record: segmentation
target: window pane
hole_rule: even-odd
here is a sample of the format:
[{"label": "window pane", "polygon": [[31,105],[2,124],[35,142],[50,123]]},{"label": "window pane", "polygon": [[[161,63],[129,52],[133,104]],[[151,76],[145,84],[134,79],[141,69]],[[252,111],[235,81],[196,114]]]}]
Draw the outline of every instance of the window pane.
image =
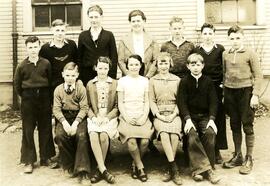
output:
[{"label": "window pane", "polygon": [[218,1],[209,1],[207,2],[206,2],[205,6],[205,10],[206,22],[213,23],[220,23],[222,22],[221,17],[221,3]]},{"label": "window pane", "polygon": [[48,0],[33,0],[33,3],[44,3],[45,1],[45,3],[50,1]]},{"label": "window pane", "polygon": [[256,23],[256,18],[255,20],[256,15],[255,12],[256,12],[255,8],[256,6],[256,2],[253,0],[239,0],[238,3],[238,18],[239,22],[243,23],[247,23],[254,24]]},{"label": "window pane", "polygon": [[47,6],[40,6],[42,7],[38,6],[40,7],[36,7],[34,8],[35,14],[35,27],[48,27],[49,25],[49,7]]},{"label": "window pane", "polygon": [[69,5],[71,6],[67,6],[67,22],[69,25],[70,26],[80,26],[81,24],[81,5]]},{"label": "window pane", "polygon": [[222,1],[222,18],[223,22],[237,22],[237,2],[234,0],[230,0],[228,1]]},{"label": "window pane", "polygon": [[62,19],[65,23],[65,6],[59,5],[55,6],[51,6],[51,21],[54,21],[56,19]]}]

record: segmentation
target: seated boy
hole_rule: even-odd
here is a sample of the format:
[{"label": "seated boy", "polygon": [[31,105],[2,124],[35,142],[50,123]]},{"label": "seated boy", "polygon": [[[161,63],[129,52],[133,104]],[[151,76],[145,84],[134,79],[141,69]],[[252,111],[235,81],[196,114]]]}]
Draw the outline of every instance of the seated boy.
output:
[{"label": "seated boy", "polygon": [[57,121],[56,128],[56,133],[55,140],[58,145],[59,149],[60,161],[63,169],[68,171],[73,176],[78,176],[80,182],[86,178],[90,172],[90,166],[89,151],[90,147],[87,130],[87,126],[86,117],[88,110],[87,98],[86,94],[86,90],[81,81],[76,81],[79,75],[78,70],[78,66],[74,62],[70,62],[65,65],[62,74],[65,83],[58,85],[54,92],[54,97],[53,112]]},{"label": "seated boy", "polygon": [[202,75],[202,70],[204,66],[203,58],[201,55],[194,53],[188,57],[187,62],[187,67],[191,73],[184,77],[181,81],[179,86],[178,97],[177,102],[179,109],[183,116],[185,121],[184,126],[184,131],[187,136],[187,149],[189,158],[189,162],[192,173],[192,176],[195,181],[202,181],[204,177],[209,180],[213,184],[220,182],[220,178],[216,175],[212,169],[215,163],[215,141],[217,130],[216,126],[214,122],[215,117],[217,110],[217,98],[214,86],[211,79],[206,76]]},{"label": "seated boy", "polygon": [[[239,170],[240,174],[248,174],[251,172],[253,165],[252,157],[255,138],[253,128],[254,116],[254,112],[252,108],[259,104],[259,97],[262,75],[258,58],[256,54],[250,49],[244,46],[244,36],[243,29],[236,25],[228,29],[228,35],[232,48],[223,53],[224,89],[224,104],[227,112],[230,118],[230,123],[235,150],[234,155],[231,159],[223,164],[223,168],[232,168],[238,166],[242,166]],[[246,155],[244,163],[241,151],[242,135],[242,127],[245,134],[246,150]]]},{"label": "seated boy", "polygon": [[50,94],[51,70],[51,66],[49,61],[39,56],[40,44],[40,40],[35,36],[30,36],[25,40],[26,49],[28,56],[24,61],[19,64],[16,70],[14,84],[16,91],[21,98],[22,131],[22,136],[21,157],[20,161],[25,164],[24,173],[33,173],[33,165],[37,159],[35,146],[34,139],[34,131],[37,126],[38,131],[39,141],[40,163],[41,166],[45,165],[46,167],[48,164],[48,160],[55,155],[55,150],[53,142],[52,132],[51,115],[51,110],[50,99],[48,99]]}]

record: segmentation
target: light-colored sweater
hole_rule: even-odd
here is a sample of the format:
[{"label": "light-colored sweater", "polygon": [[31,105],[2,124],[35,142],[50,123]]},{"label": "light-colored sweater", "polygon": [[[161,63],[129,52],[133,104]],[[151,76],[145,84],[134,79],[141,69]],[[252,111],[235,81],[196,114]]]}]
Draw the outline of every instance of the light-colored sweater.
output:
[{"label": "light-colored sweater", "polygon": [[223,65],[224,77],[223,82],[224,80],[224,86],[228,88],[238,88],[253,87],[253,95],[259,95],[261,87],[262,78],[263,78],[260,66],[259,60],[255,52],[248,48],[243,47],[245,48],[239,49],[241,50],[236,51],[232,49],[223,52]]}]

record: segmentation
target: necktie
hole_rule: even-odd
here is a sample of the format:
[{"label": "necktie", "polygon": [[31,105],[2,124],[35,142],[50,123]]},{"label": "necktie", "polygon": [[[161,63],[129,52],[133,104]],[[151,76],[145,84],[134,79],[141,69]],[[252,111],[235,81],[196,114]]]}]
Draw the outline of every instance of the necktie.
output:
[{"label": "necktie", "polygon": [[68,85],[67,90],[66,89],[67,94],[71,94],[72,93],[71,86],[72,85]]}]

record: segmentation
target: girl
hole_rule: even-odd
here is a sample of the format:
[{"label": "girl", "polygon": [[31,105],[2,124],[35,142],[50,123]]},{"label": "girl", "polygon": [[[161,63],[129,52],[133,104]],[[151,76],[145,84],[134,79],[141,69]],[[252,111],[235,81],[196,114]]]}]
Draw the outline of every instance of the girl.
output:
[{"label": "girl", "polygon": [[118,100],[120,115],[120,122],[118,128],[121,142],[123,143],[127,142],[128,149],[133,159],[132,174],[132,178],[139,178],[143,182],[147,181],[147,176],[144,170],[144,166],[142,160],[142,158],[147,148],[150,139],[154,130],[150,121],[148,117],[149,111],[148,86],[148,79],[138,74],[142,66],[142,58],[138,55],[132,55],[128,58],[127,63],[128,75],[119,79],[117,90],[118,92]]},{"label": "girl", "polygon": [[91,146],[96,160],[98,165],[98,170],[91,179],[91,183],[96,183],[102,179],[103,177],[107,182],[112,184],[115,183],[115,177],[106,170],[105,162],[106,157],[109,146],[109,139],[113,139],[118,137],[117,125],[118,125],[117,119],[118,113],[116,90],[117,85],[117,81],[107,76],[111,65],[111,60],[107,57],[99,57],[95,66],[95,69],[97,73],[96,77],[88,82],[87,87],[87,93],[89,106],[90,108],[88,114],[88,130],[90,138]]},{"label": "girl", "polygon": [[178,168],[175,161],[175,157],[177,149],[180,136],[181,124],[181,120],[179,116],[179,111],[176,105],[176,99],[177,91],[180,80],[180,78],[173,74],[169,73],[169,69],[172,63],[172,60],[170,54],[166,52],[161,52],[157,58],[157,62],[158,74],[150,79],[150,94],[149,92],[150,100],[150,104],[151,110],[154,116],[154,121],[153,123],[157,134],[157,138],[161,140],[162,145],[168,160],[169,168],[169,175],[166,175],[163,181],[167,182],[171,180],[177,185],[181,185],[182,183],[181,177],[180,177],[178,172]]},{"label": "girl", "polygon": [[128,74],[127,73],[129,72],[127,68],[126,67],[126,61],[129,56],[134,53],[139,54],[142,59],[145,65],[145,69],[143,75],[149,78],[153,76],[156,72],[156,68],[154,62],[156,58],[156,54],[159,52],[159,48],[157,44],[148,33],[144,30],[144,25],[146,21],[146,17],[144,13],[140,10],[134,10],[129,13],[128,19],[130,24],[131,30],[128,34],[123,37],[122,38],[119,42],[118,53],[118,60],[119,66],[122,72],[123,76]]}]

